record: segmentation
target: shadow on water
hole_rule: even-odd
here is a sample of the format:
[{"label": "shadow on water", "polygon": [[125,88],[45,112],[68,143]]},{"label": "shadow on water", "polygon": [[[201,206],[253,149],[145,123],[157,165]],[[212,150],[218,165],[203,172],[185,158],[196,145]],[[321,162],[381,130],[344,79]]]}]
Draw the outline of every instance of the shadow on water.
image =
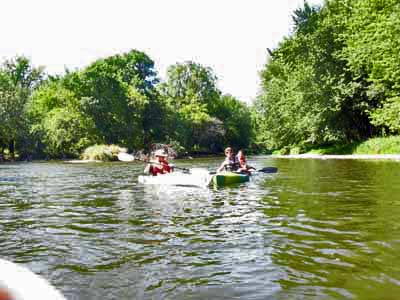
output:
[{"label": "shadow on water", "polygon": [[[245,184],[219,189],[144,186],[137,183],[137,176],[142,172],[143,164],[124,164],[68,165],[57,163],[10,165],[0,168],[0,255],[26,265],[32,270],[46,277],[62,291],[68,299],[347,299],[394,299],[400,291],[400,271],[397,265],[400,242],[399,230],[400,192],[398,163],[384,162],[291,160],[272,159],[268,157],[250,157],[249,162],[257,168],[272,166],[278,167],[278,174],[258,174]],[[206,158],[197,160],[176,162],[183,167],[217,167],[221,159]]]}]

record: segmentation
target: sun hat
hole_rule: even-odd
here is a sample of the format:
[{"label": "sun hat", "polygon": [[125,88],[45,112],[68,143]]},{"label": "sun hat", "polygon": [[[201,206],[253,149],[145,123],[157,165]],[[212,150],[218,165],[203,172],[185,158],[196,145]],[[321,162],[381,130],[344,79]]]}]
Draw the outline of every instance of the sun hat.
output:
[{"label": "sun hat", "polygon": [[159,156],[167,157],[168,155],[164,150],[160,149],[158,150],[156,150],[154,154],[156,157]]}]

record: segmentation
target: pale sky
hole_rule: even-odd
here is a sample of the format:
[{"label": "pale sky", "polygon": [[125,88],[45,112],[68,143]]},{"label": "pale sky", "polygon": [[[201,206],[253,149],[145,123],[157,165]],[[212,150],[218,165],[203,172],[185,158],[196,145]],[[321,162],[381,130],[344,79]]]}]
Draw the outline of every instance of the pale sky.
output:
[{"label": "pale sky", "polygon": [[[63,73],[65,67],[72,70],[86,66],[97,59],[135,49],[145,52],[154,62],[160,78],[165,78],[167,67],[178,62],[190,60],[212,68],[219,79],[217,84],[223,93],[229,93],[243,101],[250,102],[257,94],[259,87],[259,72],[267,60],[267,48],[274,48],[282,38],[290,33],[292,22],[291,16],[294,9],[302,5],[304,0],[117,0],[1,0],[0,9],[0,61],[20,55],[28,56],[35,66],[43,65],[50,74]],[[324,0],[309,0],[309,4],[321,4]]]}]

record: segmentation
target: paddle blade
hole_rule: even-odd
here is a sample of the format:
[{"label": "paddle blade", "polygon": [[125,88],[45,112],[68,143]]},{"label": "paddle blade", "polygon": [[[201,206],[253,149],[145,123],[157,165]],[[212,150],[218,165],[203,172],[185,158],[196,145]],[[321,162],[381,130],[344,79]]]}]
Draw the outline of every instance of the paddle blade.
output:
[{"label": "paddle blade", "polygon": [[267,167],[257,170],[258,172],[269,173],[276,173],[278,172],[278,168],[274,167]]},{"label": "paddle blade", "polygon": [[118,154],[118,160],[120,161],[127,162],[131,162],[135,160],[134,156],[130,154],[126,153],[122,153],[122,152]]}]

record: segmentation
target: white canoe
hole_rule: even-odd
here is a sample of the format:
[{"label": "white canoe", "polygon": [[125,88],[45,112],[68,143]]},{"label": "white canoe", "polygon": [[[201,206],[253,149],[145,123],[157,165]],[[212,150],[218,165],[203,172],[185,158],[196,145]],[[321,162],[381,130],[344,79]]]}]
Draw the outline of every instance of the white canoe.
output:
[{"label": "white canoe", "polygon": [[11,300],[33,300],[37,299],[46,300],[65,300],[62,294],[44,278],[34,273],[25,267],[21,265],[0,258],[0,297]]},{"label": "white canoe", "polygon": [[155,176],[138,176],[138,182],[144,184],[166,185],[185,186],[190,186],[205,187],[209,185],[212,179],[213,175],[210,174],[208,170],[204,169],[191,169],[189,173],[184,173],[176,172]]}]

